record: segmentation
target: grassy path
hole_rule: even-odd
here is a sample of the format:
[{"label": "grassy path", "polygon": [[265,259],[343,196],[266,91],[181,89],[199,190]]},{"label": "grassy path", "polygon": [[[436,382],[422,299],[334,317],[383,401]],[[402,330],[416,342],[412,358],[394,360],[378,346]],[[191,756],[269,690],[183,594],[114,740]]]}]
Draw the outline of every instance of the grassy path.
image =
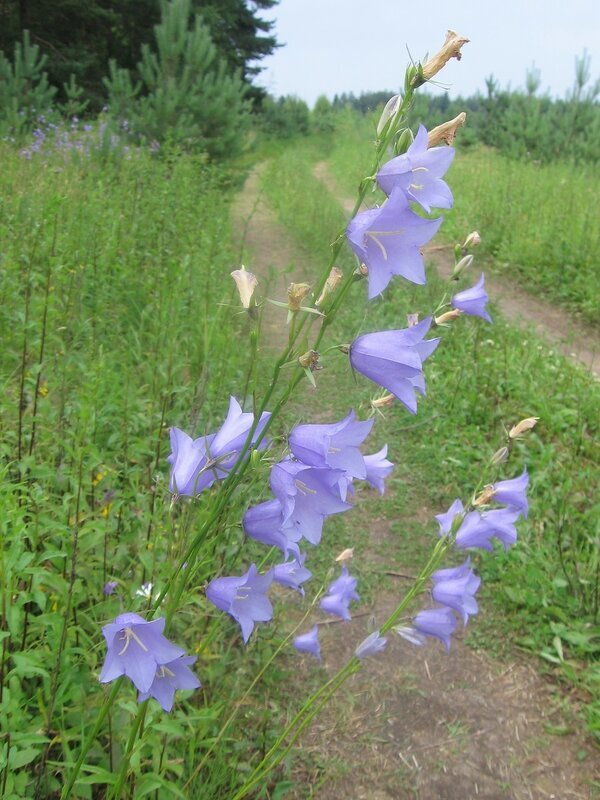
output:
[{"label": "grassy path", "polygon": [[[507,320],[521,326],[533,327],[535,332],[554,346],[564,355],[585,366],[595,377],[600,378],[600,333],[577,320],[563,308],[525,290],[513,279],[503,278],[488,272],[485,279],[487,292],[494,300]],[[440,275],[445,278],[450,278],[454,264],[452,246],[436,245],[424,249],[428,257],[435,265]],[[326,162],[319,162],[315,167],[315,174],[336,198],[345,211],[351,211],[354,205],[353,199],[345,197],[339,190]],[[480,269],[486,267],[476,255],[476,265],[473,269],[478,275]]]},{"label": "grassy path", "polygon": [[[561,694],[524,660],[499,661],[468,646],[459,633],[449,655],[434,643],[420,650],[398,639],[390,641],[387,652],[367,664],[347,685],[303,739],[296,760],[296,788],[285,797],[333,800],[343,796],[354,800],[457,799],[517,800],[555,798],[587,800],[593,796],[590,786],[600,765],[597,756],[565,717]],[[428,527],[435,511],[422,481],[412,481],[405,465],[399,464],[386,496],[357,504],[347,536],[360,534],[356,566],[372,588],[370,601],[357,610],[351,623],[329,623],[321,636],[325,671],[331,675],[364,636],[373,617],[377,626],[391,609],[408,575],[414,574],[419,538],[398,533],[415,530],[415,521]],[[258,173],[252,173],[234,208],[234,227],[244,234],[243,245],[248,268],[267,278],[271,272],[271,288],[281,300],[288,281],[308,279],[306,254],[298,247],[259,194]],[[324,398],[343,391],[343,379],[335,366],[319,375],[319,394]],[[313,663],[291,662],[299,683],[314,670]]]}]

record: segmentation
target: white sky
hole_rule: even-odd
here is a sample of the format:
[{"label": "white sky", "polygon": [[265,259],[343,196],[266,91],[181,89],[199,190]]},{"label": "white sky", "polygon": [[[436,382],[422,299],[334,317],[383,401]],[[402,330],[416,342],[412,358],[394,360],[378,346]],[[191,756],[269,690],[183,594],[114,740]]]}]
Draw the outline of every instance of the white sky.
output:
[{"label": "white sky", "polygon": [[264,69],[257,81],[275,95],[294,94],[312,104],[321,93],[332,99],[334,93],[400,89],[408,57],[407,46],[415,61],[434,54],[441,46],[449,27],[472,40],[463,47],[462,61],[452,60],[437,78],[449,88],[450,94],[467,96],[484,89],[484,79],[492,73],[502,87],[520,88],[524,86],[526,70],[534,64],[541,72],[541,90],[562,98],[574,82],[574,58],[586,49],[591,57],[592,81],[600,76],[600,0],[402,0],[281,0],[280,5],[260,16],[276,20],[275,31],[278,41],[285,45],[261,62]]}]

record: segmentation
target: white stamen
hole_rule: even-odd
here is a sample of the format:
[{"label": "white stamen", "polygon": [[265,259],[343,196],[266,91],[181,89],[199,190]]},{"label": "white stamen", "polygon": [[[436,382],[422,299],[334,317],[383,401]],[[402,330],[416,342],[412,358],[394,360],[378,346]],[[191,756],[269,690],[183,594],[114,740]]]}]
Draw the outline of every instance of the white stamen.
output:
[{"label": "white stamen", "polygon": [[123,655],[126,651],[132,639],[141,647],[143,651],[148,652],[148,648],[147,648],[136,634],[131,628],[125,628],[123,631],[125,643],[122,650],[118,653],[118,657],[119,656]]}]

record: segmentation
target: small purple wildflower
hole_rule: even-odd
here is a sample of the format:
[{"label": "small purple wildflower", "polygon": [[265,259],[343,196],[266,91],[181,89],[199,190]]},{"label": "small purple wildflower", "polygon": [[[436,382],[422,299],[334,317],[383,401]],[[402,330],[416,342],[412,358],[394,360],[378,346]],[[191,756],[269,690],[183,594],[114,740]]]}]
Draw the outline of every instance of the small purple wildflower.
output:
[{"label": "small purple wildflower", "polygon": [[230,614],[240,625],[244,642],[247,642],[253,630],[255,622],[266,622],[272,619],[273,609],[266,593],[273,579],[271,570],[263,575],[259,575],[256,567],[253,563],[243,576],[222,577],[212,580],[206,590],[206,596],[217,608]]},{"label": "small purple wildflower", "polygon": [[429,242],[435,234],[443,221],[441,217],[435,220],[423,219],[410,209],[408,200],[403,190],[399,188],[391,192],[389,199],[379,208],[359,212],[349,223],[346,233],[350,246],[359,259],[368,269],[368,296],[370,300],[383,292],[394,275],[399,275],[416,284],[425,284],[425,270],[420,248]]},{"label": "small purple wildflower", "polygon": [[464,549],[478,547],[490,551],[494,550],[490,540],[494,534],[493,530],[477,511],[473,511],[466,514],[456,534],[455,545],[458,549]]},{"label": "small purple wildflower", "polygon": [[294,638],[293,645],[295,649],[301,652],[306,652],[311,654],[320,661],[321,660],[319,639],[318,638],[318,627],[316,624],[308,633],[300,635]]},{"label": "small purple wildflower", "polygon": [[359,601],[360,597],[355,590],[357,582],[357,579],[350,575],[346,567],[344,566],[340,575],[329,587],[327,595],[322,598],[319,605],[326,612],[338,616],[347,621],[352,619],[348,609],[349,603],[353,600]]},{"label": "small purple wildflower", "polygon": [[312,577],[312,573],[308,569],[303,566],[306,558],[306,554],[302,552],[299,557],[288,562],[276,565],[272,569],[273,577],[273,581],[292,589],[298,590],[303,597],[304,595],[304,590],[301,585]]},{"label": "small purple wildflower", "polygon": [[434,517],[438,520],[440,527],[440,536],[447,535],[452,529],[452,527],[455,517],[463,514],[464,508],[460,499],[455,500],[446,513],[437,515]]},{"label": "small purple wildflower", "polygon": [[140,692],[138,696],[138,702],[143,702],[152,696],[166,712],[170,712],[173,706],[174,694],[177,689],[190,690],[198,688],[202,685],[200,681],[188,667],[197,660],[197,656],[183,656],[174,660],[158,666],[152,684],[146,692]]},{"label": "small purple wildflower", "polygon": [[140,692],[148,692],[154,680],[157,669],[160,665],[168,663],[185,655],[185,651],[170,642],[164,636],[165,619],[161,618],[151,621],[147,621],[136,613],[126,613],[116,617],[115,621],[104,626],[103,632],[107,645],[107,654],[99,677],[100,683],[108,683],[123,675],[127,676]]},{"label": "small purple wildflower", "polygon": [[456,308],[466,314],[480,317],[491,323],[492,319],[486,309],[486,305],[489,299],[484,287],[484,274],[482,273],[478,283],[472,287],[458,293],[452,297],[451,304]]},{"label": "small purple wildflower", "polygon": [[429,317],[411,328],[363,334],[350,345],[349,356],[352,368],[386,389],[396,396],[411,413],[415,414],[417,410],[416,392],[425,395],[425,387],[422,370],[423,363],[433,352],[439,343],[439,338],[424,340],[433,320]]},{"label": "small purple wildflower", "polygon": [[103,588],[103,594],[106,596],[112,595],[116,588],[118,584],[115,580],[106,582]]},{"label": "small purple wildflower", "polygon": [[492,486],[493,492],[493,499],[505,505],[519,509],[525,518],[527,518],[528,512],[528,500],[526,495],[526,491],[529,483],[529,477],[526,468],[520,476],[513,479],[498,482]]},{"label": "small purple wildflower", "polygon": [[441,605],[454,609],[461,614],[465,626],[470,615],[478,613],[478,606],[474,596],[480,585],[481,581],[479,577],[474,574],[470,566],[470,556],[464,563],[458,567],[438,570],[432,574],[431,578],[433,583],[432,596],[435,601]]},{"label": "small purple wildflower", "polygon": [[347,416],[339,422],[330,424],[309,424],[296,426],[290,433],[289,444],[293,455],[300,461],[309,466],[330,468],[343,470],[348,477],[364,479],[367,475],[364,460],[359,448],[371,430],[374,420],[357,421],[355,413],[352,409]]},{"label": "small purple wildflower", "polygon": [[444,645],[448,651],[450,650],[451,636],[457,626],[456,618],[450,608],[435,608],[420,611],[413,619],[413,624],[416,631],[423,635],[438,638]]},{"label": "small purple wildflower", "polygon": [[301,538],[301,534],[292,524],[284,523],[284,517],[283,508],[279,500],[273,499],[248,509],[243,518],[243,527],[246,535],[269,546],[278,547],[283,553],[285,559],[290,552],[297,557],[299,556],[299,548],[297,543]]},{"label": "small purple wildflower", "polygon": [[364,456],[364,460],[366,467],[366,481],[383,495],[385,490],[384,479],[390,474],[394,467],[393,463],[387,460],[387,445],[384,445],[382,449],[373,454]]},{"label": "small purple wildflower", "polygon": [[447,171],[455,155],[454,149],[450,147],[435,147],[428,149],[428,134],[424,126],[420,124],[418,132],[413,142],[405,153],[387,162],[377,174],[377,182],[381,189],[388,195],[399,186],[409,199],[418,202],[424,210],[429,213],[432,207],[439,208],[451,208],[453,203],[452,193],[448,186],[441,178]]},{"label": "small purple wildflower", "polygon": [[379,630],[377,630],[372,633],[362,642],[358,646],[355,651],[355,655],[360,659],[374,655],[384,650],[387,644],[387,638],[379,636]]},{"label": "small purple wildflower", "polygon": [[519,508],[511,508],[495,509],[482,513],[481,517],[484,524],[489,528],[491,535],[498,539],[503,545],[505,551],[517,541],[517,533],[515,524],[522,512]]}]

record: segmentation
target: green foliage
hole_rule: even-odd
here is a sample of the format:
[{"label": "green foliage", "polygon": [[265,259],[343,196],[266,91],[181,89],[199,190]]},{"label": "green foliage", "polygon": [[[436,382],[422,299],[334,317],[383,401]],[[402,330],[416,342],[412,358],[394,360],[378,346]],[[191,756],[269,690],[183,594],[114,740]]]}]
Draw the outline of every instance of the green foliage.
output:
[{"label": "green foliage", "polygon": [[14,49],[14,58],[12,64],[0,50],[0,136],[20,137],[22,133],[30,131],[35,125],[38,117],[49,112],[56,90],[49,85],[47,75],[44,70],[48,57],[41,55],[39,46],[31,44],[29,32],[24,30],[22,43],[16,43]]},{"label": "green foliage", "polygon": [[310,128],[310,111],[307,104],[302,100],[294,96],[280,97],[276,100],[268,95],[262,102],[258,117],[260,126],[264,133],[271,137],[282,139],[306,135]]},{"label": "green foliage", "polygon": [[142,61],[137,65],[142,85],[134,85],[128,71],[110,63],[111,77],[104,81],[109,94],[109,107],[113,115],[127,119],[131,127],[143,141],[167,142],[186,149],[203,150],[212,156],[219,157],[236,152],[242,145],[246,111],[243,82],[237,77],[228,74],[225,64],[219,59],[208,30],[197,15],[190,29],[190,0],[174,0],[163,5],[161,23],[155,27],[156,53],[146,44],[142,49]]},{"label": "green foliage", "polygon": [[313,130],[318,133],[331,133],[335,128],[335,118],[332,105],[325,95],[321,95],[317,99],[311,115],[311,121]]}]

